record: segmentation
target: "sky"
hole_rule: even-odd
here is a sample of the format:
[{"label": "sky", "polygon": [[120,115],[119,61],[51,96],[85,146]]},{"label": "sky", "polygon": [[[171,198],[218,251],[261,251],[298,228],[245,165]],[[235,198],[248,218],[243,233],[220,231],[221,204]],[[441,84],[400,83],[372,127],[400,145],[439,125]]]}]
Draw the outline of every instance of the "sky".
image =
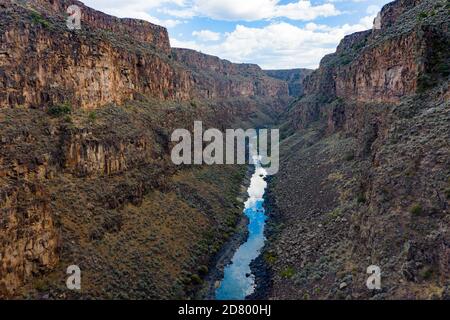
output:
[{"label": "sky", "polygon": [[86,5],[114,16],[143,19],[168,28],[171,46],[193,49],[238,63],[255,63],[266,69],[317,68],[322,57],[327,54],[334,52],[339,42],[345,35],[372,28],[374,19],[382,6],[391,0],[82,0]]}]

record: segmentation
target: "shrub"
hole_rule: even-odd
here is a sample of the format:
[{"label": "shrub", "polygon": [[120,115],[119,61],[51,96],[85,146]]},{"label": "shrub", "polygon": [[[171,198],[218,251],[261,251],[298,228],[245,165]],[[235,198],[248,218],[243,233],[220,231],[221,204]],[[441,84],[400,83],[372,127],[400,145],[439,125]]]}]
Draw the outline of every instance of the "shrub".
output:
[{"label": "shrub", "polygon": [[67,123],[71,123],[69,124],[73,123],[72,117],[70,115],[66,115],[64,118],[64,121]]},{"label": "shrub", "polygon": [[48,114],[52,115],[53,116],[58,116],[67,115],[71,113],[71,108],[70,104],[66,103],[63,103],[65,104],[51,106],[48,110]]},{"label": "shrub", "polygon": [[334,220],[334,219],[338,218],[341,214],[342,213],[340,209],[338,208],[335,209],[335,210],[329,213],[329,217]]},{"label": "shrub", "polygon": [[423,279],[428,280],[432,277],[433,273],[433,271],[431,267],[427,266],[420,271],[420,275]]},{"label": "shrub", "polygon": [[195,274],[191,276],[191,283],[195,285],[198,285],[202,283],[202,280],[199,275]]},{"label": "shrub", "polygon": [[276,261],[276,257],[271,253],[266,253],[264,256],[265,261],[270,265],[273,265]]},{"label": "shrub", "polygon": [[445,192],[446,197],[449,201],[450,199],[450,188],[448,188]]},{"label": "shrub", "polygon": [[367,200],[364,194],[362,193],[360,194],[359,194],[357,198],[357,202],[362,204],[367,202]]},{"label": "shrub", "polygon": [[295,274],[295,270],[291,267],[287,267],[286,269],[282,271],[280,275],[284,278],[288,279],[292,278]]},{"label": "shrub", "polygon": [[97,120],[97,115],[95,111],[93,111],[89,113],[88,117],[91,122],[95,122],[96,118]]},{"label": "shrub", "polygon": [[418,215],[422,214],[423,210],[422,206],[420,204],[416,204],[412,206],[410,210],[410,213],[414,215]]},{"label": "shrub", "polygon": [[32,12],[31,14],[31,18],[34,24],[38,24],[45,28],[49,28],[50,27],[50,23],[46,20],[37,12]]},{"label": "shrub", "polygon": [[204,275],[208,274],[209,270],[207,266],[203,265],[201,266],[200,266],[198,271],[200,275],[201,274]]},{"label": "shrub", "polygon": [[41,292],[45,292],[49,290],[49,286],[47,282],[45,280],[39,279],[34,283],[34,287],[37,291]]},{"label": "shrub", "polygon": [[169,96],[169,92],[168,89],[164,88],[166,89],[163,89],[163,94],[165,99],[166,97],[166,100]]},{"label": "shrub", "polygon": [[419,18],[422,19],[424,19],[428,17],[428,14],[426,12],[422,12],[419,14]]},{"label": "shrub", "polygon": [[344,159],[346,160],[344,161],[351,161],[355,159],[355,156],[353,152],[350,152],[346,154]]}]

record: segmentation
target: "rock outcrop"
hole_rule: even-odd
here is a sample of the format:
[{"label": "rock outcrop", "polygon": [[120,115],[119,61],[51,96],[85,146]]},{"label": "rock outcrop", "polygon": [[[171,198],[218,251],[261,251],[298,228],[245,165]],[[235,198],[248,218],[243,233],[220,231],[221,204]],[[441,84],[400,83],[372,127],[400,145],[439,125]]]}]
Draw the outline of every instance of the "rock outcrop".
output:
[{"label": "rock outcrop", "polygon": [[173,53],[174,59],[194,71],[194,81],[196,84],[196,89],[202,97],[209,99],[236,97],[249,97],[253,96],[270,97],[281,97],[289,95],[287,83],[266,75],[259,66],[251,64],[235,64],[217,57],[200,53],[193,50],[174,48]]},{"label": "rock outcrop", "polygon": [[[147,22],[131,19],[119,19],[91,9],[76,1],[62,0],[35,0],[31,1],[1,0],[1,15],[0,80],[0,107],[19,106],[42,108],[54,105],[69,104],[75,109],[94,109],[110,103],[122,104],[139,96],[144,95],[164,100],[190,100],[194,98],[212,98],[260,96],[269,97],[288,95],[285,83],[266,76],[259,67],[248,65],[236,65],[214,57],[188,50],[172,51],[166,29]],[[70,4],[78,5],[82,11],[81,30],[69,30],[66,25],[65,14]],[[206,73],[198,72],[203,67]]]},{"label": "rock outcrop", "polygon": [[14,292],[18,285],[41,272],[54,268],[58,261],[59,234],[53,218],[53,213],[50,206],[50,196],[45,189],[37,183],[22,183],[19,187],[3,185],[0,201],[2,212],[0,239],[0,292]]},{"label": "rock outcrop", "polygon": [[[323,58],[319,68],[306,78],[303,84],[305,97],[292,112],[298,115],[293,117],[292,126],[298,128],[321,118],[328,118],[331,126],[338,125],[345,111],[341,108],[340,99],[355,101],[361,103],[379,103],[396,104],[406,97],[416,95],[446,78],[449,72],[446,51],[448,44],[448,21],[445,10],[445,4],[431,1],[396,1],[385,6],[381,12],[382,19],[393,23],[384,22],[382,28],[356,33],[345,37],[338,46],[336,52]],[[331,108],[326,104],[334,101]],[[333,124],[332,118],[337,119]]]},{"label": "rock outcrop", "polygon": [[143,94],[163,99],[190,99],[193,84],[189,72],[173,64],[165,53],[170,50],[166,32],[163,28],[142,22],[124,21],[83,7],[82,30],[68,30],[63,19],[64,7],[70,2],[62,1],[30,1],[26,7],[19,2],[1,3],[1,48],[0,63],[2,67],[1,75],[0,107],[21,106],[40,108],[67,103],[75,108],[92,109],[111,103],[121,104],[135,98],[137,94]]}]

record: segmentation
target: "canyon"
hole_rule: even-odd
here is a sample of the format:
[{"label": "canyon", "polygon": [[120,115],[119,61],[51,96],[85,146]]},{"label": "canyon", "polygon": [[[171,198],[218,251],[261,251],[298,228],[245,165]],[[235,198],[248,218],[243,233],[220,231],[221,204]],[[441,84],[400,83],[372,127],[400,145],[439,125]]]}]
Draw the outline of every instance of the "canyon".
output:
[{"label": "canyon", "polygon": [[[242,185],[249,169],[245,166],[176,166],[171,162],[172,132],[179,127],[193,131],[195,121],[202,121],[205,128],[280,128],[282,134],[280,173],[267,179],[269,186],[265,201],[268,217],[265,249],[252,266],[257,282],[257,290],[250,298],[291,299],[444,299],[449,297],[450,238],[449,234],[450,178],[449,37],[447,0],[397,0],[383,7],[379,17],[379,27],[343,38],[335,53],[323,58],[318,70],[263,70],[255,64],[238,64],[188,49],[172,48],[165,28],[144,21],[111,17],[72,0],[0,0],[0,298],[77,299],[176,299],[199,298],[211,266],[242,223]],[[79,264],[83,275],[83,290],[78,292],[65,289],[66,267]],[[383,274],[383,290],[371,292],[365,288],[367,266],[379,265]],[[65,24],[66,8],[74,3],[83,11],[83,29],[70,31]]]},{"label": "canyon", "polygon": [[[263,254],[253,267],[262,277],[255,298],[291,299],[448,299],[450,286],[448,274],[450,245],[449,220],[450,157],[449,52],[449,4],[444,1],[429,1],[399,0],[386,5],[379,15],[381,28],[349,35],[342,40],[335,53],[323,58],[319,68],[303,81],[304,95],[294,102],[283,118],[285,139],[281,147],[281,172],[269,182],[268,208],[271,224],[267,230],[268,241]],[[374,265],[381,269],[382,290],[366,290],[367,268]]]}]

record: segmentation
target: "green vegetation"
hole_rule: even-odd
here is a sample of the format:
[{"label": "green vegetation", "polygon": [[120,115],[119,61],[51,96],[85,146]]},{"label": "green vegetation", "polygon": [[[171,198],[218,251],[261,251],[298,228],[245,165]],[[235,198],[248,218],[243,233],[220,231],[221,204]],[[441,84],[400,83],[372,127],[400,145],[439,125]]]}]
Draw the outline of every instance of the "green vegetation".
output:
[{"label": "green vegetation", "polygon": [[97,118],[97,113],[94,111],[93,111],[89,113],[88,118],[91,122],[95,122]]},{"label": "green vegetation", "polygon": [[44,28],[50,28],[50,22],[45,19],[37,12],[33,11],[31,14],[31,18],[34,24],[36,24],[40,25]]},{"label": "green vegetation", "polygon": [[295,275],[295,271],[292,267],[288,267],[280,273],[281,277],[288,279],[290,279]]},{"label": "green vegetation", "polygon": [[67,124],[68,123],[72,124],[73,122],[72,117],[70,115],[66,115],[64,118],[64,120]]},{"label": "green vegetation", "polygon": [[168,99],[167,98],[169,97],[169,93],[168,89],[164,88],[163,91],[164,98]]},{"label": "green vegetation", "polygon": [[431,267],[427,266],[425,267],[420,271],[420,275],[424,280],[428,280],[432,277],[433,273],[433,271]]},{"label": "green vegetation", "polygon": [[269,252],[264,255],[264,260],[265,260],[267,264],[272,265],[276,262],[277,259],[276,258],[274,254]]},{"label": "green vegetation", "polygon": [[419,204],[414,204],[410,209],[410,213],[414,215],[419,215],[423,213],[423,209],[421,205]]},{"label": "green vegetation", "polygon": [[442,79],[446,79],[450,74],[450,64],[449,59],[448,48],[450,45],[450,41],[443,36],[435,39],[429,39],[430,50],[425,62],[426,70],[419,76],[418,83],[418,93],[422,93],[434,87],[440,83]]},{"label": "green vegetation", "polygon": [[363,193],[360,193],[357,197],[357,202],[361,204],[363,204],[367,202],[367,199]]},{"label": "green vegetation", "polygon": [[355,158],[355,156],[353,152],[348,152],[345,156],[345,158],[344,156],[345,161],[353,161]]},{"label": "green vegetation", "polygon": [[428,16],[427,12],[423,12],[419,13],[419,19],[423,20],[424,19],[428,17]]},{"label": "green vegetation", "polygon": [[341,55],[340,57],[341,61],[340,59],[341,66],[342,65],[344,66],[349,64],[353,61],[353,57],[349,55],[345,54],[343,55]]},{"label": "green vegetation", "polygon": [[48,114],[52,116],[58,117],[71,114],[72,110],[71,106],[69,103],[65,103],[63,104],[51,106],[48,110]]},{"label": "green vegetation", "polygon": [[42,279],[38,279],[38,280],[34,282],[34,287],[37,291],[41,292],[45,292],[49,290],[49,286],[48,282]]},{"label": "green vegetation", "polygon": [[191,276],[191,282],[192,284],[197,285],[201,284],[203,281],[200,277],[199,275],[195,274]]},{"label": "green vegetation", "polygon": [[207,266],[203,265],[199,267],[199,271],[198,269],[199,274],[204,275],[208,274],[209,270]]},{"label": "green vegetation", "polygon": [[334,220],[339,217],[342,213],[341,209],[337,208],[336,209],[329,213],[329,217]]},{"label": "green vegetation", "polygon": [[447,200],[450,200],[450,188],[449,188],[445,190],[445,193]]}]

